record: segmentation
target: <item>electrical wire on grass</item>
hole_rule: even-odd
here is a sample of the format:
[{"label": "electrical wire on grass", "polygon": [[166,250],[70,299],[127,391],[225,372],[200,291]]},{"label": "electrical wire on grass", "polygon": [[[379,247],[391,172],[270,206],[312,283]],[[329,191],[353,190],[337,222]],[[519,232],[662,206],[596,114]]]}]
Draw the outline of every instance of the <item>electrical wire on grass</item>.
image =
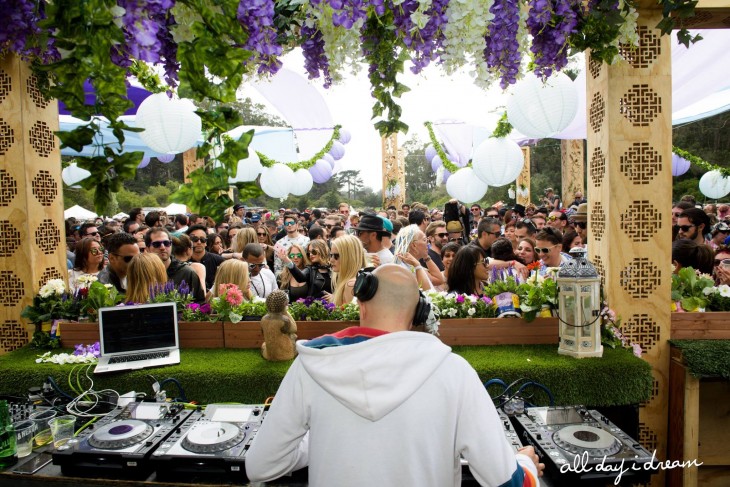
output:
[{"label": "electrical wire on grass", "polygon": [[[76,382],[79,387],[78,395],[69,402],[66,406],[66,411],[80,418],[98,418],[108,415],[110,411],[103,413],[91,413],[98,405],[103,404],[109,405],[115,407],[121,394],[116,391],[111,389],[104,389],[100,391],[93,390],[94,383],[93,379],[89,376],[89,371],[94,364],[90,364],[86,368],[84,373],[89,382],[89,387],[85,389],[81,386],[80,369],[77,371]],[[101,394],[108,396],[111,394],[117,396],[117,402],[105,401]],[[69,383],[71,386],[71,375],[77,367],[76,365],[69,375]]]}]

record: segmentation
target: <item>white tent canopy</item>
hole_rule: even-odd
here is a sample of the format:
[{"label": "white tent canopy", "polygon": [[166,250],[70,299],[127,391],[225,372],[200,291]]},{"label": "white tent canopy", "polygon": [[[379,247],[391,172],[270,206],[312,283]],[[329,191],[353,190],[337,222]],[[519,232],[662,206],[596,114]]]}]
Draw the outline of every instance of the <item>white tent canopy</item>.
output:
[{"label": "white tent canopy", "polygon": [[78,205],[76,205],[64,211],[64,219],[73,218],[77,220],[87,220],[95,218],[99,215],[82,207]]},{"label": "white tent canopy", "polygon": [[160,211],[164,211],[169,215],[187,214],[187,209],[185,205],[177,203],[172,203],[166,207],[160,209]]}]

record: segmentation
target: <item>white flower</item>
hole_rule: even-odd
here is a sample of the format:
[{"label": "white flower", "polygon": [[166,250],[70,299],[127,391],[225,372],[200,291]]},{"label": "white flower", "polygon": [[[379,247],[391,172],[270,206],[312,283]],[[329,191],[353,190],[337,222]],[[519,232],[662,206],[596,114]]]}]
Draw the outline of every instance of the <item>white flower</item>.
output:
[{"label": "white flower", "polygon": [[266,301],[266,299],[264,298],[262,298],[256,295],[256,296],[253,297],[252,302],[255,303],[262,303]]},{"label": "white flower", "polygon": [[476,309],[474,307],[470,307],[468,310],[468,314],[469,316],[473,316],[476,312]]},{"label": "white flower", "polygon": [[477,297],[473,295],[468,295],[467,297],[470,301],[472,303],[476,303],[477,301]]},{"label": "white flower", "polygon": [[721,296],[726,298],[730,298],[730,286],[723,284],[716,288]]},{"label": "white flower", "polygon": [[454,317],[457,315],[457,310],[453,308],[452,308],[448,310],[447,313],[449,316]]},{"label": "white flower", "polygon": [[235,313],[231,312],[229,315],[229,318],[232,323],[237,323],[241,321],[242,317],[242,315]]},{"label": "white flower", "polygon": [[702,288],[702,293],[706,296],[719,292],[719,289],[715,287],[708,287],[703,289]]},{"label": "white flower", "polygon": [[63,294],[66,289],[64,281],[61,279],[52,279],[47,281],[45,285],[40,288],[39,295],[44,298],[49,297],[54,294],[59,295]]}]

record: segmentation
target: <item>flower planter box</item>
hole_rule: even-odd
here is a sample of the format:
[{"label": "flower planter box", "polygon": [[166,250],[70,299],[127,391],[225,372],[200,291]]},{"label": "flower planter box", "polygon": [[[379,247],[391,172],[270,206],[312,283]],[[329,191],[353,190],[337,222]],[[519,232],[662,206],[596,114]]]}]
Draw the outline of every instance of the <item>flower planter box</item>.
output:
[{"label": "flower planter box", "polygon": [[[242,322],[234,324],[229,322],[224,323],[225,348],[259,348],[263,342],[263,335],[261,329],[260,322]],[[360,322],[350,321],[297,321],[297,333],[298,339],[311,339],[326,334],[330,334],[351,326],[357,326]]]},{"label": "flower planter box", "polygon": [[671,314],[671,330],[670,335],[671,339],[730,339],[730,312],[675,312]]},{"label": "flower planter box", "polygon": [[520,318],[469,318],[465,319],[442,319],[438,337],[446,344],[450,346],[475,345],[498,345],[551,344],[557,345],[559,341],[558,318],[537,318],[529,323]]},{"label": "flower planter box", "polygon": [[[225,348],[223,326],[222,322],[179,322],[178,330],[181,348]],[[98,323],[94,322],[90,323],[64,322],[61,326],[61,347],[70,348],[78,344],[90,344],[99,341],[99,334]]]}]

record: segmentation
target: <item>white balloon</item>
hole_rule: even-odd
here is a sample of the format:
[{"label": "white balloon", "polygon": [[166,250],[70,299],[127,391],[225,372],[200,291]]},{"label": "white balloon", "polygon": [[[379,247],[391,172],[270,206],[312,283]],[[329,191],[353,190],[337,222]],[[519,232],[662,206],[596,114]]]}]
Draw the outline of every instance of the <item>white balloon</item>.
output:
[{"label": "white balloon", "polygon": [[722,198],[730,192],[730,178],[723,177],[720,171],[714,170],[706,173],[702,176],[699,182],[699,189],[705,196],[711,199],[717,199]]},{"label": "white balloon", "polygon": [[254,181],[262,171],[263,169],[259,156],[253,148],[249,148],[249,158],[238,160],[236,178],[229,178],[229,183],[245,182]]},{"label": "white balloon", "polygon": [[261,174],[260,183],[262,189],[268,196],[276,198],[285,198],[290,192],[294,174],[291,168],[285,164],[278,163],[269,168],[264,168]]},{"label": "white balloon", "polygon": [[507,111],[508,119],[512,126],[524,135],[531,138],[546,138],[561,132],[573,121],[577,112],[578,104],[578,94],[575,86],[570,78],[563,73],[556,73],[543,84],[542,80],[531,74],[516,85],[513,93],[507,102]]},{"label": "white balloon", "polygon": [[488,185],[475,176],[474,172],[470,166],[459,170],[450,176],[446,182],[446,188],[449,195],[464,203],[469,204],[480,200],[485,194],[488,188]]},{"label": "white balloon", "polygon": [[82,168],[78,167],[76,163],[72,163],[62,170],[62,179],[64,183],[74,189],[78,189],[82,187],[77,184],[91,175],[90,171]]},{"label": "white balloon", "polygon": [[300,169],[294,172],[292,182],[290,188],[290,193],[297,196],[301,196],[306,194],[312,189],[313,183],[313,178],[310,172],[306,169]]},{"label": "white balloon", "polygon": [[475,175],[490,186],[502,186],[510,183],[516,180],[523,168],[524,164],[524,157],[521,149],[518,144],[511,140],[506,138],[493,138],[489,137],[475,149],[472,161],[472,165]]},{"label": "white balloon", "polygon": [[347,129],[341,128],[339,134],[339,139],[338,139],[342,144],[346,144],[350,142],[351,138],[351,134]]},{"label": "white balloon", "polygon": [[154,151],[165,154],[174,154],[183,152],[193,147],[201,136],[202,123],[200,118],[195,112],[196,108],[192,101],[185,99],[170,98],[164,93],[157,93],[149,96],[141,103],[137,111],[135,121],[136,126],[145,130],[139,133],[140,139]]}]

